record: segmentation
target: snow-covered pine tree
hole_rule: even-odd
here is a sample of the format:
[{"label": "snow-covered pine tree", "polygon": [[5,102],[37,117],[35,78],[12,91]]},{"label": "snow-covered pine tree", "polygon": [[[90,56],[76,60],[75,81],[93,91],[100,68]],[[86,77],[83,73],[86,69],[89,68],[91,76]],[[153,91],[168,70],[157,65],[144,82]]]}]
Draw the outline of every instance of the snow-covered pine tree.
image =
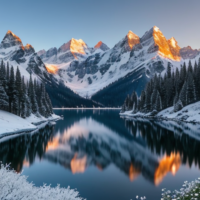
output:
[{"label": "snow-covered pine tree", "polygon": [[8,89],[8,86],[6,78],[6,71],[5,66],[3,62],[4,61],[1,61],[0,68],[0,79],[1,85],[4,89],[6,93]]},{"label": "snow-covered pine tree", "polygon": [[20,114],[22,115],[19,115],[23,118],[26,118],[27,108],[27,101],[26,100],[27,96],[26,91],[26,87],[24,79],[24,77],[22,77],[21,90],[23,91],[22,94],[21,99],[21,103]]},{"label": "snow-covered pine tree", "polygon": [[15,83],[17,92],[18,104],[18,110],[17,108],[18,112],[17,115],[20,116],[21,114],[21,100],[23,95],[22,92],[22,85],[21,74],[18,67],[17,66],[16,77]]},{"label": "snow-covered pine tree", "polygon": [[163,109],[164,108],[168,107],[167,106],[166,95],[166,85],[167,77],[165,73],[164,78],[161,78],[161,85],[160,94],[162,102]]},{"label": "snow-covered pine tree", "polygon": [[44,104],[45,102],[44,103],[45,96],[42,84],[41,83],[40,92],[39,105],[38,103],[39,107],[39,113],[43,116],[45,117],[46,115],[46,108]]},{"label": "snow-covered pine tree", "polygon": [[5,91],[3,85],[2,87],[2,83],[0,80],[0,109],[2,110],[6,110],[7,112],[8,108],[8,104],[9,105],[8,101],[8,97]]},{"label": "snow-covered pine tree", "polygon": [[32,112],[33,114],[37,114],[38,112],[38,106],[36,98],[34,85],[33,82],[32,77],[30,74],[30,78],[29,85],[28,94],[31,104],[32,108]]},{"label": "snow-covered pine tree", "polygon": [[190,104],[195,102],[196,100],[196,91],[194,81],[192,74],[192,73],[190,70],[188,73],[187,84],[186,95],[187,101],[186,99],[187,104]]},{"label": "snow-covered pine tree", "polygon": [[154,88],[153,93],[151,95],[151,111],[153,111],[155,109],[156,105],[157,96],[157,92],[158,92],[156,88]]},{"label": "snow-covered pine tree", "polygon": [[185,82],[182,87],[181,91],[180,92],[179,98],[183,106],[183,107],[187,105],[187,99],[186,95],[187,89],[187,83]]},{"label": "snow-covered pine tree", "polygon": [[193,73],[193,69],[192,65],[191,60],[189,60],[188,67],[187,73],[188,72],[189,74],[189,71],[192,75]]},{"label": "snow-covered pine tree", "polygon": [[155,105],[154,110],[156,110],[158,112],[162,110],[162,104],[161,97],[158,91],[157,92],[156,102]]},{"label": "snow-covered pine tree", "polygon": [[16,114],[17,114],[18,109],[17,106],[18,105],[17,98],[17,93],[15,85],[15,80],[14,69],[12,65],[10,73],[9,86],[9,90],[8,94],[9,100],[9,112]]},{"label": "snow-covered pine tree", "polygon": [[200,101],[200,57],[199,59],[197,68],[196,81],[196,86],[197,96],[197,100]]},{"label": "snow-covered pine tree", "polygon": [[46,101],[48,105],[49,109],[49,113],[50,111],[49,115],[53,114],[53,109],[51,101],[49,96],[47,92],[45,93],[46,97]]},{"label": "snow-covered pine tree", "polygon": [[167,69],[167,77],[168,79],[171,78],[171,64],[172,63],[168,62]]},{"label": "snow-covered pine tree", "polygon": [[144,110],[145,106],[145,102],[146,96],[145,95],[145,91],[143,91],[141,92],[140,103],[140,110],[138,107],[138,111],[139,109],[142,113]]},{"label": "snow-covered pine tree", "polygon": [[146,87],[145,92],[145,107],[144,105],[145,109],[146,114],[147,113],[151,111],[151,92],[152,94],[151,89],[151,82],[149,82]]}]

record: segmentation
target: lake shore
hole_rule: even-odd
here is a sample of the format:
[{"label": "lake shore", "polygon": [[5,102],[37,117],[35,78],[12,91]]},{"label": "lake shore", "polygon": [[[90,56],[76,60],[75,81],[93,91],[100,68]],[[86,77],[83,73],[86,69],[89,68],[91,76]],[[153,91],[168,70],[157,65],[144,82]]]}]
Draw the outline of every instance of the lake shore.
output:
[{"label": "lake shore", "polygon": [[124,113],[120,113],[120,116],[122,116],[136,118],[145,118],[152,119],[167,120],[179,122],[192,123],[196,123],[200,124],[200,102],[198,102],[189,105],[183,108],[179,111],[178,112],[174,112],[174,108],[172,107],[165,109],[161,111],[155,115],[152,115],[152,113],[140,113],[142,112],[135,113],[134,114],[132,110],[130,111],[125,111]]},{"label": "lake shore", "polygon": [[42,117],[37,117],[34,115],[33,114],[29,117],[25,119],[8,112],[0,110],[0,122],[1,126],[0,133],[0,139],[4,137],[10,136],[13,135],[18,135],[25,132],[29,132],[34,131],[41,128],[42,124],[47,125],[45,124],[51,121],[56,121],[60,119],[60,116],[53,114],[51,117],[47,118]]}]

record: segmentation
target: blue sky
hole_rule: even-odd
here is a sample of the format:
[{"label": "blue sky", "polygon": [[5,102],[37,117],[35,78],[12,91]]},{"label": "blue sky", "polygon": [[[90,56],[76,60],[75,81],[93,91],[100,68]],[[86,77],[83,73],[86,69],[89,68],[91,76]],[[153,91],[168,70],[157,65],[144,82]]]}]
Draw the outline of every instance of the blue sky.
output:
[{"label": "blue sky", "polygon": [[70,40],[72,37],[76,39],[82,39],[91,47],[101,40],[111,48],[131,30],[140,37],[148,30],[155,25],[158,26],[165,36],[167,38],[175,37],[181,47],[190,45],[193,48],[200,48],[200,27],[199,23],[200,15],[200,0],[8,0],[1,0],[0,5],[0,40],[2,40],[7,30],[11,30],[22,39],[24,45],[29,42],[37,51],[41,49],[48,49],[52,47],[58,47]]}]

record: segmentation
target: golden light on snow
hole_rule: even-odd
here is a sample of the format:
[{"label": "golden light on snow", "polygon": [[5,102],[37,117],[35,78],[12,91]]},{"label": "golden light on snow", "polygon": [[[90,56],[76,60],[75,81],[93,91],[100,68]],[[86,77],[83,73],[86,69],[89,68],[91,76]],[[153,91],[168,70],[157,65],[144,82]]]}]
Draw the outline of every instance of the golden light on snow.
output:
[{"label": "golden light on snow", "polygon": [[162,181],[165,176],[170,172],[174,175],[175,175],[179,168],[181,164],[181,158],[179,153],[171,153],[170,157],[165,155],[159,162],[159,165],[155,172],[154,177],[154,179],[155,185],[159,185]]},{"label": "golden light on snow", "polygon": [[127,35],[128,41],[129,46],[131,50],[132,50],[132,49],[136,44],[140,43],[140,38],[135,34],[131,31],[129,31]]},{"label": "golden light on snow", "polygon": [[102,41],[99,41],[95,46],[94,48],[98,48],[102,45]]},{"label": "golden light on snow", "polygon": [[86,47],[87,49],[87,46],[85,42],[81,39],[77,40],[73,38],[72,38],[70,46],[70,49],[75,58],[77,58],[75,54],[77,53],[80,54],[84,55],[86,54],[85,49]]},{"label": "golden light on snow", "polygon": [[83,173],[85,170],[86,169],[87,157],[85,156],[82,158],[77,158],[77,154],[76,153],[71,161],[70,166],[71,166],[71,170],[73,174],[78,173]]},{"label": "golden light on snow", "polygon": [[159,48],[159,52],[158,52],[161,56],[172,60],[179,61],[181,60],[180,53],[179,54],[180,48],[177,44],[176,40],[172,37],[168,42],[162,33],[159,29],[158,27],[154,26],[153,31],[153,36],[155,43]]},{"label": "golden light on snow", "polygon": [[12,34],[13,37],[16,37],[14,38],[20,42],[22,42],[20,38],[13,33],[13,32],[9,30],[8,29],[7,34]]},{"label": "golden light on snow", "polygon": [[52,74],[57,74],[58,71],[58,67],[55,65],[49,64],[45,64],[47,71]]},{"label": "golden light on snow", "polygon": [[33,48],[30,44],[26,44],[25,48],[28,49]]}]

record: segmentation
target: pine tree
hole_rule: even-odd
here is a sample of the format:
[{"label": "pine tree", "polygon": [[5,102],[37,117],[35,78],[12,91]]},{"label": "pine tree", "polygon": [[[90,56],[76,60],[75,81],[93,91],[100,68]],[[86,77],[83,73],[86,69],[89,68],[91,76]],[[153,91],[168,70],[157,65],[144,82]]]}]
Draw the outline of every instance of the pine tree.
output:
[{"label": "pine tree", "polygon": [[171,78],[171,64],[172,63],[168,62],[167,69],[167,77],[168,79]]},{"label": "pine tree", "polygon": [[187,91],[187,83],[185,82],[182,87],[179,97],[180,100],[183,106],[183,107],[187,105],[187,99],[186,95]]},{"label": "pine tree", "polygon": [[2,85],[0,81],[0,109],[4,110],[8,110],[8,104],[9,106],[8,101],[8,97],[5,91],[3,86]]},{"label": "pine tree", "polygon": [[4,61],[1,61],[0,70],[0,82],[2,87],[4,88],[5,92],[8,90],[8,86],[6,78],[6,73],[5,66],[3,62]]},{"label": "pine tree", "polygon": [[151,96],[151,111],[153,111],[155,109],[157,97],[157,93],[158,93],[157,89],[154,89],[154,90]]},{"label": "pine tree", "polygon": [[186,95],[187,101],[186,99],[187,104],[190,104],[195,102],[196,100],[196,91],[193,77],[191,72],[190,70],[188,76],[187,80],[187,84]]},{"label": "pine tree", "polygon": [[157,92],[156,102],[155,105],[154,110],[158,111],[158,112],[162,110],[162,103],[160,95],[158,91]]},{"label": "pine tree", "polygon": [[32,107],[32,112],[33,114],[37,114],[38,110],[38,106],[36,98],[34,85],[32,80],[32,76],[30,74],[29,89],[28,94]]},{"label": "pine tree", "polygon": [[17,111],[18,109],[18,116],[20,116],[21,112],[20,113],[21,108],[21,104],[22,94],[23,96],[22,91],[22,85],[21,74],[18,67],[17,68],[16,75],[16,79],[15,83],[17,92],[18,103],[17,107],[18,107]]},{"label": "pine tree", "polygon": [[53,114],[53,109],[51,101],[49,96],[47,92],[46,93],[46,101],[48,105],[49,109],[49,111],[50,113],[49,112],[50,115]]},{"label": "pine tree", "polygon": [[148,83],[145,91],[145,112],[147,112],[147,113],[151,111],[151,92],[152,94],[151,89],[151,83],[152,82]]},{"label": "pine tree", "polygon": [[145,107],[146,96],[145,95],[145,91],[143,91],[141,92],[140,103],[140,111],[143,112]]},{"label": "pine tree", "polygon": [[18,106],[17,97],[17,90],[16,92],[15,82],[14,69],[12,66],[11,69],[9,83],[9,90],[8,94],[9,98],[9,112],[11,112],[15,114],[17,114],[17,104]]}]

